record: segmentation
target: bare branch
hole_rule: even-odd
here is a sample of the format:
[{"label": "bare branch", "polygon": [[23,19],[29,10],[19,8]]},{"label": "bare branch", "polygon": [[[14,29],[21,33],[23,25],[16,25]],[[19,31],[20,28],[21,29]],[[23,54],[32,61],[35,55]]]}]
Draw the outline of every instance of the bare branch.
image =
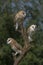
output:
[{"label": "bare branch", "polygon": [[29,40],[28,40],[26,28],[23,27],[23,22],[21,26],[21,31],[23,38],[24,42],[24,46],[27,46],[29,44]]},{"label": "bare branch", "polygon": [[15,59],[14,64],[14,65],[18,65],[19,63],[25,55],[30,48],[31,47],[27,37],[26,28],[23,27],[23,23],[21,26],[21,31],[23,38],[24,42],[24,46],[22,50],[22,55],[21,53],[19,57]]},{"label": "bare branch", "polygon": [[15,60],[14,65],[18,65],[19,63],[25,55],[27,52],[31,47],[28,45],[26,49],[24,46],[23,51],[23,53]]}]

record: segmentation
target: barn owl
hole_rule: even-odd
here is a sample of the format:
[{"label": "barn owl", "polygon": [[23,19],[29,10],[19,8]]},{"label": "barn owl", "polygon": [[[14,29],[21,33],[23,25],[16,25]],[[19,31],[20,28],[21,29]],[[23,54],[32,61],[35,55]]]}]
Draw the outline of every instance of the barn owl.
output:
[{"label": "barn owl", "polygon": [[15,15],[15,19],[14,20],[16,21],[16,25],[15,29],[17,30],[19,25],[23,22],[23,20],[26,16],[26,12],[22,10],[20,11]]},{"label": "barn owl", "polygon": [[36,25],[32,24],[34,25],[32,25],[27,29],[27,33],[29,41],[30,42],[32,42],[33,41],[32,36],[34,33],[36,29]]},{"label": "barn owl", "polygon": [[14,52],[15,50],[15,57],[17,54],[21,54],[22,53],[22,49],[21,45],[16,42],[17,41],[12,38],[8,38],[7,40],[7,44],[11,44],[10,45],[13,50]]}]

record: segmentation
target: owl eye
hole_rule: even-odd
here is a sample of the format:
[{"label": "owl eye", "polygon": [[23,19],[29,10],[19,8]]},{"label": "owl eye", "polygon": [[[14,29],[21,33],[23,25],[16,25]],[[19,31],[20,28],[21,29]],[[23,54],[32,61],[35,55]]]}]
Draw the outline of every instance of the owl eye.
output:
[{"label": "owl eye", "polygon": [[10,41],[9,39],[8,41]]},{"label": "owl eye", "polygon": [[25,13],[26,12],[22,12],[23,16]]},{"label": "owl eye", "polygon": [[34,28],[34,26],[31,27]]},{"label": "owl eye", "polygon": [[24,11],[23,14],[25,14]]}]

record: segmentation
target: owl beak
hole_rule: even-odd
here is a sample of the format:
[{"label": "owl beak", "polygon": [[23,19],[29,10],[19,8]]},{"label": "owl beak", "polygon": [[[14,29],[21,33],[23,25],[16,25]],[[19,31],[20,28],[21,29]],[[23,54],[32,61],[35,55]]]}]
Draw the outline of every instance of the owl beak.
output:
[{"label": "owl beak", "polygon": [[9,42],[7,39],[7,44],[10,44],[11,43],[11,39]]},{"label": "owl beak", "polygon": [[26,13],[24,18],[25,20],[27,16]]},{"label": "owl beak", "polygon": [[35,29],[37,32],[37,26],[36,24]]}]

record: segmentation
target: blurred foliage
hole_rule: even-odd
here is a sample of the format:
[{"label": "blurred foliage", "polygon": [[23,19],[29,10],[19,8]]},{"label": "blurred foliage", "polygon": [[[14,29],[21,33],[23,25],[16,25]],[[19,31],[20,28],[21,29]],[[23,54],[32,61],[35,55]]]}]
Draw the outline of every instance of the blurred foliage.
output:
[{"label": "blurred foliage", "polygon": [[24,21],[25,25],[23,26],[27,28],[28,27],[32,24],[37,24],[38,26],[38,30],[33,37],[34,40],[35,41],[30,44],[34,46],[29,50],[27,54],[23,59],[19,65],[43,65],[43,31],[40,26],[39,24],[39,20],[41,22],[43,22],[43,0],[0,0],[0,65],[13,65],[13,58],[11,52],[12,54],[12,51],[9,45],[7,45],[6,41],[8,37],[11,37],[15,39],[23,46],[23,40],[21,35],[22,34],[17,31],[16,33],[14,26],[14,21],[13,20],[16,13],[21,10],[25,10],[27,15],[25,20]]}]

